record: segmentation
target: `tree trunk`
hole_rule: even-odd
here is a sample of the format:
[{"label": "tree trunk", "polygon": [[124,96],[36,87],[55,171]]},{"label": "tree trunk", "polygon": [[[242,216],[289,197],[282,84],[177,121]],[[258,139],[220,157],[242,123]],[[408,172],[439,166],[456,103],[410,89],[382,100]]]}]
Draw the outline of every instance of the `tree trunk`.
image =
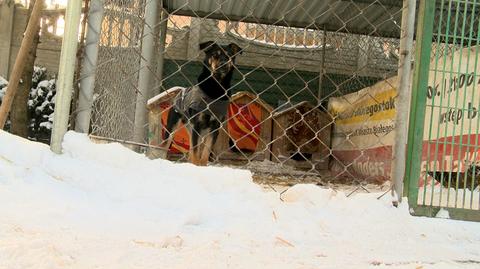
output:
[{"label": "tree trunk", "polygon": [[[10,132],[19,136],[26,138],[28,137],[28,131],[29,127],[30,119],[28,111],[28,100],[32,83],[32,78],[36,56],[37,47],[39,42],[40,23],[35,31],[35,35],[32,46],[29,52],[21,79],[22,83],[19,84],[17,94],[15,95],[10,114],[10,122],[11,120]],[[27,21],[29,20],[30,16],[35,0],[30,2],[28,17]]]}]

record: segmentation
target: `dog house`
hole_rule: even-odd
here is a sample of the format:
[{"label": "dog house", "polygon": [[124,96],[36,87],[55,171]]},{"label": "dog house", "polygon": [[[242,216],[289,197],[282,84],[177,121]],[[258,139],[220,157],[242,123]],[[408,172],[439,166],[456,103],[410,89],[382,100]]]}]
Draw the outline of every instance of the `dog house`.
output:
[{"label": "dog house", "polygon": [[329,153],[331,133],[331,125],[332,119],[328,114],[315,107],[306,100],[293,106],[273,114],[272,160],[278,162],[285,162],[290,165],[301,168],[310,168],[314,163],[317,170],[328,169]]},{"label": "dog house", "polygon": [[[155,146],[148,149],[147,156],[151,158],[157,158],[162,155],[160,149],[154,148],[160,146],[163,140],[163,134],[165,131],[164,127],[166,124],[169,111],[172,105],[172,103],[177,94],[181,91],[182,87],[174,87],[150,99],[147,104],[148,112],[148,121],[149,129],[148,133],[149,145]],[[173,158],[182,156],[184,154],[188,153],[190,140],[189,139],[189,134],[185,126],[181,123],[180,129],[176,131],[171,145],[168,151],[168,156]]]},{"label": "dog house", "polygon": [[226,122],[220,132],[216,143],[214,147],[214,153],[215,157],[225,160],[259,160],[270,159],[270,153],[268,146],[271,140],[272,125],[271,116],[273,108],[256,95],[250,92],[243,91],[235,94],[231,97],[231,102],[229,106]]},{"label": "dog house", "polygon": [[[269,105],[255,95],[249,92],[238,92],[232,96],[225,123],[220,131],[216,142],[213,148],[213,158],[217,158],[225,160],[232,160],[253,159],[257,160],[270,159],[270,152],[268,149],[268,145],[271,140],[272,124],[270,117],[272,109]],[[163,141],[164,126],[166,125],[168,114],[174,99],[183,87],[174,87],[150,99],[147,105],[149,113],[149,131],[148,136],[150,145],[155,146],[148,149],[147,155],[151,158],[158,158],[161,154],[161,150],[154,147],[159,147]],[[180,129],[176,131],[173,141],[168,151],[168,158],[173,159],[177,159],[183,155],[188,153],[190,145],[189,133],[186,127],[181,125]]]}]

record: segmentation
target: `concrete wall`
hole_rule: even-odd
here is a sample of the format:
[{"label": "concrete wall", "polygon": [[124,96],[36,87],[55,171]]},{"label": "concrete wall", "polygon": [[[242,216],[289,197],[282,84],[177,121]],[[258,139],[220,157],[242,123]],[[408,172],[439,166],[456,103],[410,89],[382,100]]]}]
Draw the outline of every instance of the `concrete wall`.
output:
[{"label": "concrete wall", "polygon": [[[4,77],[8,77],[12,69],[22,41],[24,32],[27,24],[27,14],[28,10],[19,5],[8,5],[8,1],[0,3],[0,75]],[[58,73],[58,68],[62,38],[49,33],[47,27],[43,27],[41,31],[40,42],[37,51],[37,56],[35,64],[46,67],[49,73],[54,74]],[[43,11],[42,19],[55,18],[62,16],[63,11],[50,11]],[[11,27],[9,27],[9,23],[11,23]]]},{"label": "concrete wall", "polygon": [[9,65],[8,65],[11,52],[11,43],[13,27],[14,15],[14,11],[15,9],[14,4],[14,0],[2,0],[0,3],[0,76],[7,78],[9,73]]},{"label": "concrete wall", "polygon": [[[198,44],[203,41],[214,40],[224,43],[236,43],[245,49],[243,55],[237,59],[239,65],[250,67],[261,67],[277,69],[293,69],[301,71],[320,72],[321,67],[321,49],[301,50],[282,47],[271,47],[250,42],[219,29],[216,21],[192,18],[189,26],[178,29],[169,29],[168,35],[171,40],[166,49],[166,59],[179,60],[192,60],[201,61],[201,54],[198,50]],[[378,44],[382,39],[361,36],[329,33],[326,42],[332,45],[327,50],[325,61],[326,72],[336,74],[350,74],[355,73],[360,76],[383,77],[385,73],[395,71],[397,63],[395,59],[389,59],[384,56],[383,52]],[[26,18],[27,10],[20,6],[13,6],[13,0],[3,0],[0,4],[0,75],[5,76],[9,74],[20,46],[26,24]],[[47,67],[50,73],[57,73],[61,47],[61,38],[52,34],[44,26],[40,40],[37,56],[36,64]],[[58,17],[61,11],[49,11],[44,13],[43,18]]]},{"label": "concrete wall", "polygon": [[[238,65],[256,67],[260,66],[275,69],[292,69],[313,72],[320,72],[322,59],[322,49],[295,49],[279,46],[274,47],[249,41],[228,32],[220,30],[214,20],[192,18],[190,26],[179,29],[170,29],[168,33],[172,40],[166,50],[166,59],[201,61],[203,56],[198,50],[198,43],[213,40],[226,44],[233,42],[244,48],[244,53],[237,60]],[[386,72],[396,71],[397,65],[397,60],[393,58],[386,58],[380,44],[386,39],[354,35],[348,35],[341,33],[327,33],[327,44],[331,45],[326,49],[325,60],[325,68],[327,73],[342,74],[349,75],[354,73],[359,76],[383,77]]]}]

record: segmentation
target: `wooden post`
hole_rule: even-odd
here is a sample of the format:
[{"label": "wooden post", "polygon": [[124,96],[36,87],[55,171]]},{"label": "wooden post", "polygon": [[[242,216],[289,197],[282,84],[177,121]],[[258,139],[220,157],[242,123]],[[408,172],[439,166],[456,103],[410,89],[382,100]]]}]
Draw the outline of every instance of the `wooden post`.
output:
[{"label": "wooden post", "polygon": [[[9,111],[10,121],[10,132],[24,138],[28,138],[30,116],[28,112],[28,101],[32,84],[32,76],[34,72],[34,68],[40,36],[40,23],[36,27],[34,38],[28,55],[26,59],[21,79],[24,83],[19,84],[12,104],[11,110]],[[29,7],[27,20],[29,18],[35,2],[31,2]]]},{"label": "wooden post", "polygon": [[22,75],[26,60],[33,42],[34,37],[36,33],[35,32],[40,21],[41,12],[43,5],[43,0],[36,0],[27,27],[24,37],[21,44],[12,72],[10,76],[9,83],[7,87],[6,93],[2,101],[0,108],[0,129],[3,129],[9,112],[11,108],[21,75]]}]

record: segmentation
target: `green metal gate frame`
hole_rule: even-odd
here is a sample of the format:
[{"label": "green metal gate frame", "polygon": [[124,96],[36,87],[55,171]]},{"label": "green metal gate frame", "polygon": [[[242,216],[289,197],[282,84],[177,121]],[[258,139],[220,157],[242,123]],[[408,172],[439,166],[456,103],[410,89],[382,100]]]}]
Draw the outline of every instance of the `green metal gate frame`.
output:
[{"label": "green metal gate frame", "polygon": [[[409,122],[409,128],[407,150],[406,175],[404,185],[404,196],[408,197],[410,210],[413,215],[434,217],[441,208],[448,210],[450,218],[473,221],[480,221],[480,210],[449,207],[443,207],[430,205],[420,204],[418,200],[419,192],[419,180],[421,176],[422,151],[423,147],[424,139],[425,116],[427,104],[427,90],[428,86],[433,39],[434,25],[438,30],[438,35],[443,34],[447,43],[451,38],[455,43],[459,38],[463,45],[466,39],[471,46],[472,36],[472,31],[465,33],[465,29],[466,11],[463,15],[463,24],[460,36],[457,35],[458,12],[460,5],[473,5],[473,18],[475,15],[475,8],[480,9],[480,0],[420,0],[419,5],[417,24],[415,64],[412,88],[412,95]],[[442,19],[436,20],[436,12],[440,6],[443,13],[444,3],[448,3],[450,8],[454,2],[457,5],[455,22],[451,21],[451,11],[448,9],[448,16],[445,29],[447,29],[446,33],[441,33],[442,27]],[[480,47],[480,21],[476,38],[476,45]],[[441,72],[447,72],[451,73],[460,72],[460,70],[445,70],[445,66]],[[452,25],[454,25],[454,33],[449,38],[449,31]],[[475,80],[478,80],[480,74],[473,72]],[[451,172],[448,181],[449,188],[452,175],[456,172]],[[468,147],[472,147],[469,140],[464,144]],[[454,104],[457,105],[458,97],[458,93]],[[478,142],[474,148],[478,150]],[[464,101],[464,105],[461,109],[466,110]],[[478,48],[476,58],[478,58],[479,51]],[[463,146],[460,139],[460,148]],[[458,182],[456,188],[458,192]],[[439,26],[434,24],[438,22]],[[465,36],[469,34],[470,38]],[[442,184],[444,179],[442,175]]]}]

